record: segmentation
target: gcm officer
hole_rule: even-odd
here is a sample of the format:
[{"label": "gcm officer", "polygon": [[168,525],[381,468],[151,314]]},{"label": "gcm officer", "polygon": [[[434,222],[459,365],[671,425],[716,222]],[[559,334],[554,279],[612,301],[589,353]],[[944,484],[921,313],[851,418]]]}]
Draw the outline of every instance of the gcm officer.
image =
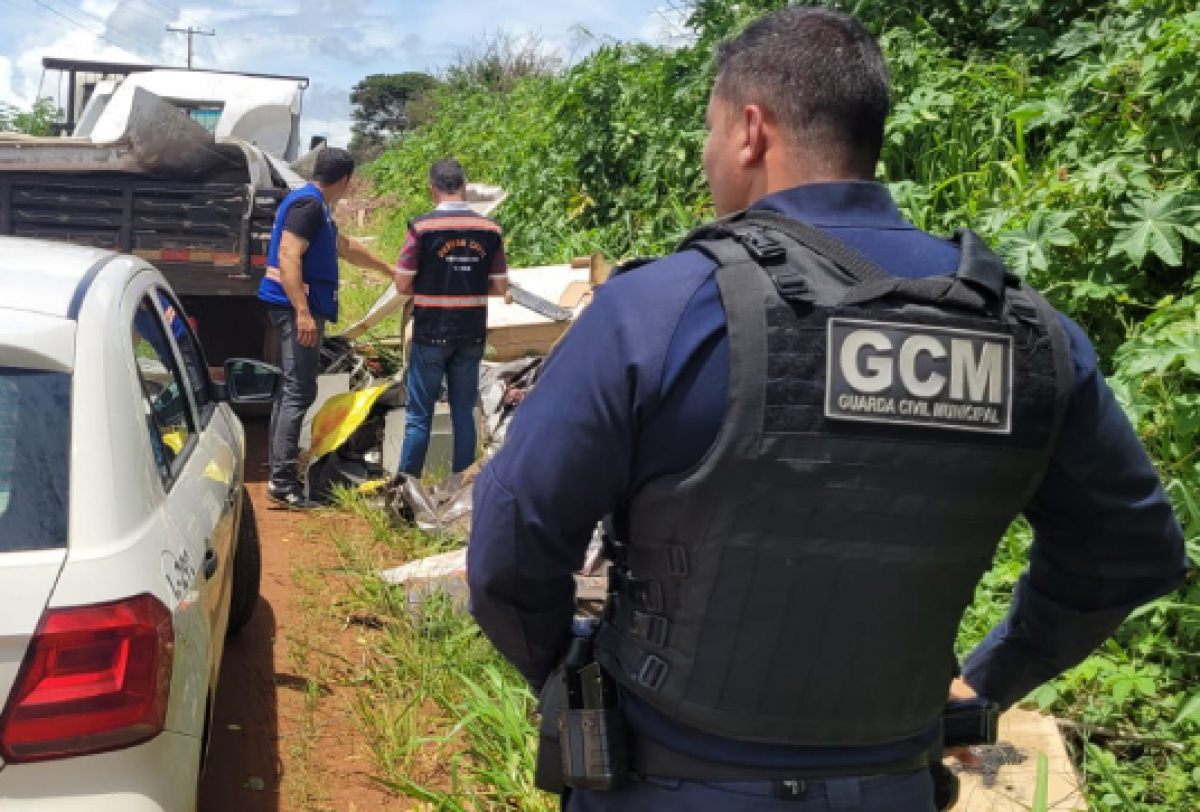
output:
[{"label": "gcm officer", "polygon": [[570,810],[875,810],[927,812],[936,806],[928,763],[940,758],[940,718],[956,668],[954,644],[960,621],[1010,522],[1023,514],[1035,530],[1031,554],[1007,617],[966,660],[956,694],[978,694],[1006,707],[1086,657],[1136,607],[1178,587],[1186,569],[1182,533],[1155,470],[1104,381],[1086,335],[1021,282],[969,231],[941,240],[907,223],[875,175],[890,103],[888,70],[877,43],[858,21],[830,10],[791,7],[760,19],[719,49],[703,165],[721,221],[695,234],[681,252],[612,278],[550,358],[543,377],[517,414],[503,449],[479,478],[468,567],[473,613],[491,640],[537,689],[544,686],[572,641],[573,579],[598,520],[613,515],[614,596],[594,643],[597,661],[618,685],[631,738],[633,783],[619,792],[573,791]]}]

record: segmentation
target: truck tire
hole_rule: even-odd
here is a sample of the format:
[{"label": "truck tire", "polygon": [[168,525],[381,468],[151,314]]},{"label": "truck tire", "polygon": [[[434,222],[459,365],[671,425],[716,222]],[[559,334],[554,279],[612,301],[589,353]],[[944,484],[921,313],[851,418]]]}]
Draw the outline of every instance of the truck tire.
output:
[{"label": "truck tire", "polygon": [[238,634],[251,620],[259,598],[261,578],[261,547],[253,502],[243,486],[242,493],[241,518],[239,524],[232,580],[230,613],[227,632],[230,636]]}]

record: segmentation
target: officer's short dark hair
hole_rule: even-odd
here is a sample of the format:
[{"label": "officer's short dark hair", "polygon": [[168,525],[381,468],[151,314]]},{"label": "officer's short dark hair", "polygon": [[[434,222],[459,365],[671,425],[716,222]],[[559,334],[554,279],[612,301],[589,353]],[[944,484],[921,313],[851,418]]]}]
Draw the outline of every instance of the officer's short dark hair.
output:
[{"label": "officer's short dark hair", "polygon": [[315,181],[325,184],[333,184],[351,176],[355,169],[355,161],[349,152],[343,149],[330,147],[322,150],[317,156],[313,175]]},{"label": "officer's short dark hair", "polygon": [[452,158],[446,158],[435,163],[430,169],[429,178],[430,185],[438,191],[447,194],[453,194],[463,191],[466,185],[466,171],[460,162]]},{"label": "officer's short dark hair", "polygon": [[794,7],[771,13],[747,27],[741,34],[721,44],[717,56],[714,95],[736,105],[757,103],[770,110],[802,150],[820,153],[838,153],[840,161],[873,172],[882,149],[885,122],[890,108],[890,82],[886,62],[877,41],[863,25],[851,16],[824,8]]}]

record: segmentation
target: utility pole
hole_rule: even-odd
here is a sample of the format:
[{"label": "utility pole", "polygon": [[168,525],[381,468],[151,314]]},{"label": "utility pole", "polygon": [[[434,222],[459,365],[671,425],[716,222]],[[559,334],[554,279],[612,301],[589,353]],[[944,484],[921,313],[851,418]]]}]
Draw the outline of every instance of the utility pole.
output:
[{"label": "utility pole", "polygon": [[215,30],[195,27],[190,26],[186,28],[167,26],[166,30],[169,32],[186,34],[188,43],[188,55],[187,66],[188,70],[192,70],[193,66],[193,38],[195,35],[208,36],[215,36]]}]

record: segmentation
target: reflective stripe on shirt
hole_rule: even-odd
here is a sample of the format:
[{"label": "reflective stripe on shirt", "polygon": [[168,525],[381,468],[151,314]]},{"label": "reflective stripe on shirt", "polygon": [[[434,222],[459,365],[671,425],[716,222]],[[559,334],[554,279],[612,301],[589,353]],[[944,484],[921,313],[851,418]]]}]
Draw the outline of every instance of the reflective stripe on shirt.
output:
[{"label": "reflective stripe on shirt", "polygon": [[[265,273],[265,278],[283,285],[283,281],[280,269],[268,267]],[[306,294],[309,294],[309,285],[305,283],[304,288]]]},{"label": "reflective stripe on shirt", "polygon": [[412,228],[419,233],[434,231],[443,231],[477,230],[501,233],[501,227],[496,223],[482,217],[462,216],[435,218],[413,221]]},{"label": "reflective stripe on shirt", "polygon": [[415,295],[414,304],[420,307],[426,307],[456,309],[461,309],[481,307],[486,307],[488,303],[488,296],[449,296]]}]

